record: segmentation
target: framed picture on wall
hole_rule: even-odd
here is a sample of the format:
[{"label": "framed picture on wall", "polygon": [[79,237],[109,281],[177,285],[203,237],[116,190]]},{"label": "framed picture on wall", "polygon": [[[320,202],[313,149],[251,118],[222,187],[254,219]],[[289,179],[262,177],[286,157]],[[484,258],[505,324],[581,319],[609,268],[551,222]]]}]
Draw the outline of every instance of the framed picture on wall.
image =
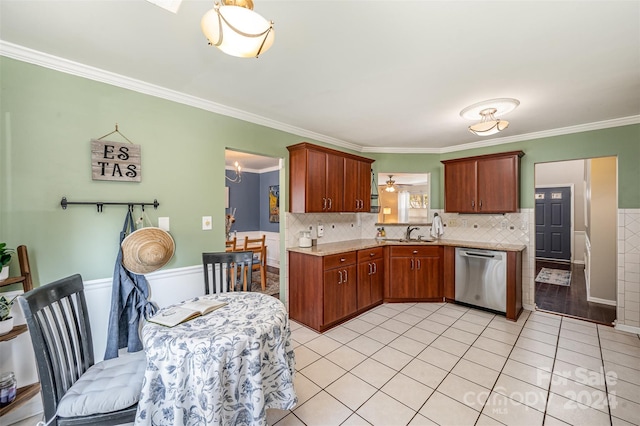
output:
[{"label": "framed picture on wall", "polygon": [[279,223],[279,185],[275,185],[273,186],[269,186],[269,222],[274,223]]}]

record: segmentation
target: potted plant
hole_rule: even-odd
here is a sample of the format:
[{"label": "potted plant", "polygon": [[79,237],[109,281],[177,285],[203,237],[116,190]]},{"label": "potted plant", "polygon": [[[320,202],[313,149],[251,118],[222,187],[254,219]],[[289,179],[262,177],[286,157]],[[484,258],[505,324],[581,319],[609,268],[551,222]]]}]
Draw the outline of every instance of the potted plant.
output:
[{"label": "potted plant", "polygon": [[9,275],[9,264],[12,257],[12,253],[14,253],[13,249],[6,248],[6,243],[0,243],[0,282],[6,280]]},{"label": "potted plant", "polygon": [[4,296],[0,296],[0,336],[9,333],[13,329],[14,319],[11,315],[11,308],[17,296],[9,300]]}]

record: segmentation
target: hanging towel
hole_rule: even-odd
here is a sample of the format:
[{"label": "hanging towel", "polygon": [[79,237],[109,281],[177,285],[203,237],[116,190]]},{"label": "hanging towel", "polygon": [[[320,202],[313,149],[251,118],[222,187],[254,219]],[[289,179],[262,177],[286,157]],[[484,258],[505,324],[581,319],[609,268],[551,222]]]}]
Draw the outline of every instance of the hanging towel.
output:
[{"label": "hanging towel", "polygon": [[127,346],[128,352],[136,352],[143,349],[138,332],[140,320],[154,314],[157,308],[152,302],[148,301],[148,283],[144,275],[139,275],[128,271],[122,264],[122,250],[121,245],[128,231],[136,231],[131,209],[129,209],[120,236],[120,242],[113,277],[111,308],[108,325],[107,344],[104,360],[118,357],[118,350]]},{"label": "hanging towel", "polygon": [[431,237],[436,238],[438,238],[443,235],[444,231],[444,228],[440,216],[436,213],[434,216],[430,232]]}]

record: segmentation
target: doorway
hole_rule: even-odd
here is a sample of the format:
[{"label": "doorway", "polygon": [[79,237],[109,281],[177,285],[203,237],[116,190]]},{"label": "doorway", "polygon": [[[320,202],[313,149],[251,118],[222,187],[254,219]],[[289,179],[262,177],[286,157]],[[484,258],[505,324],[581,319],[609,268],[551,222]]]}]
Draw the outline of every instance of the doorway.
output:
[{"label": "doorway", "polygon": [[225,209],[226,223],[225,237],[229,243],[227,250],[243,250],[245,238],[252,239],[259,239],[265,236],[266,254],[266,282],[263,289],[260,270],[253,270],[251,291],[256,291],[279,297],[280,289],[280,248],[281,244],[280,221],[280,200],[279,193],[283,160],[279,158],[266,156],[228,149],[225,152],[225,185],[227,192],[227,197]]},{"label": "doorway", "polygon": [[[605,157],[535,164],[535,175],[535,306],[539,309],[600,323],[611,325],[616,319],[617,271],[617,157]],[[594,265],[594,255],[598,259]]]}]

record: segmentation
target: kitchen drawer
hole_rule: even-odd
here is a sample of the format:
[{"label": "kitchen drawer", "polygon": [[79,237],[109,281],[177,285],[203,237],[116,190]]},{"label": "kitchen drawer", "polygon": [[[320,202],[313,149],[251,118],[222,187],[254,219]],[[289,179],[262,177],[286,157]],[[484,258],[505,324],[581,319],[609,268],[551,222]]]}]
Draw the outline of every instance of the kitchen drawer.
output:
[{"label": "kitchen drawer", "polygon": [[390,257],[409,257],[416,256],[439,257],[440,255],[440,247],[436,246],[394,246],[390,247]]},{"label": "kitchen drawer", "polygon": [[377,247],[375,248],[359,250],[357,252],[357,261],[360,262],[370,260],[382,259],[383,255],[383,247]]},{"label": "kitchen drawer", "polygon": [[330,255],[324,256],[324,268],[325,270],[347,265],[351,265],[356,263],[356,250],[351,252],[347,252],[334,255]]}]

